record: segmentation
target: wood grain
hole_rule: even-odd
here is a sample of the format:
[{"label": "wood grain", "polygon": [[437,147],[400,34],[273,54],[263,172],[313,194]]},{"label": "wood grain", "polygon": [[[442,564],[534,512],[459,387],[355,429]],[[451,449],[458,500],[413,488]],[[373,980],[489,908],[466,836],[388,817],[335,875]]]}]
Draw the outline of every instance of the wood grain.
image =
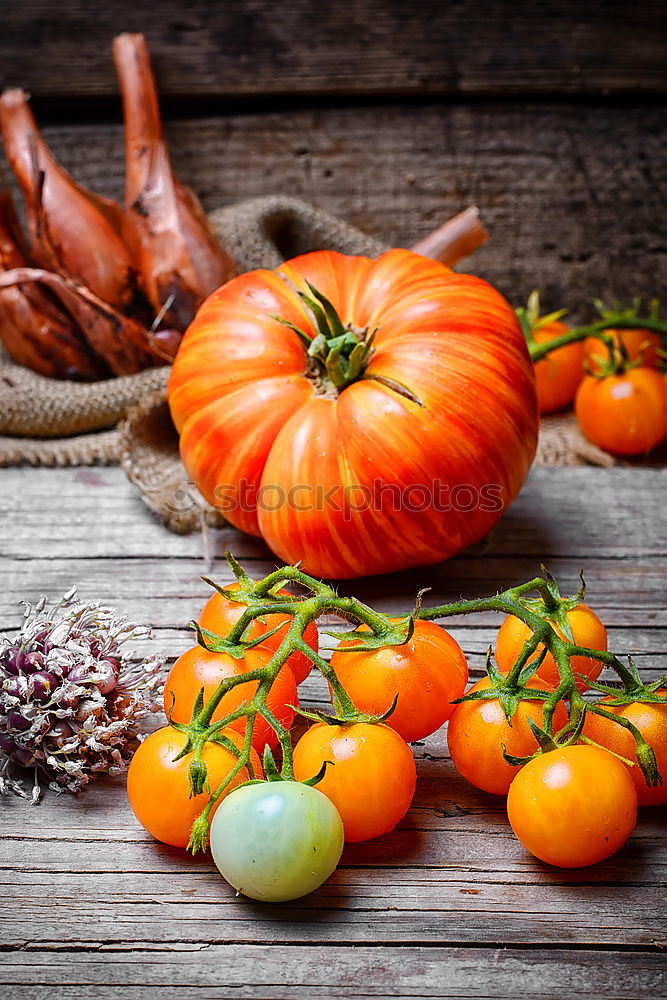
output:
[{"label": "wood grain", "polygon": [[[643,468],[534,467],[520,495],[490,535],[458,557],[464,561],[475,559],[478,568],[473,573],[479,585],[488,587],[488,580],[497,580],[496,558],[532,559],[534,567],[551,558],[617,560],[628,563],[628,581],[640,593],[644,565],[635,569],[634,560],[646,560],[646,566],[667,555],[667,525],[663,513],[663,493],[667,486],[667,470]],[[23,489],[26,469],[3,469],[0,511],[6,529],[0,542],[2,556],[23,559],[142,557],[160,559],[204,557],[201,535],[180,536],[166,531],[157,519],[146,511],[136,491],[116,468],[42,469],[30,471],[31,494],[28,502]],[[257,559],[263,568],[275,560],[261,541],[228,528],[210,531],[209,551],[219,561],[228,547],[242,559]],[[415,593],[422,570],[356,582],[351,586],[372,588],[374,593]],[[429,583],[445,585],[456,560],[427,570]],[[98,518],[104,525],[104,531],[89,531]],[[595,497],[584,496],[594,482]],[[657,563],[654,572],[661,576],[664,568]],[[351,584],[340,582],[342,593]],[[626,525],[619,531],[619,519]]]},{"label": "wood grain", "polygon": [[[276,192],[296,195],[342,217],[390,245],[408,245],[472,202],[478,204],[492,239],[461,267],[490,280],[516,305],[524,301],[532,288],[542,289],[545,308],[569,307],[578,316],[591,315],[591,299],[659,295],[667,279],[667,244],[662,223],[667,187],[667,112],[661,108],[542,105],[478,104],[469,108],[444,105],[364,107],[233,115],[171,123],[166,131],[178,175],[201,195],[207,209]],[[121,124],[81,125],[47,127],[44,133],[59,157],[81,182],[104,194],[123,197],[123,149]]]},{"label": "wood grain", "polygon": [[0,54],[3,83],[25,86],[38,95],[100,97],[118,92],[109,52],[111,38],[121,30],[143,31],[149,39],[163,96],[232,98],[274,95],[440,94],[444,95],[589,94],[664,93],[666,89],[664,9],[658,0],[637,3],[594,0],[585,5],[566,0],[519,6],[503,0],[467,4],[422,0],[408,7],[399,0],[354,0],[345,4],[325,2],[315,8],[305,0],[279,5],[262,0],[212,4],[203,0],[192,0],[187,5],[171,0],[151,6],[120,0],[108,5],[92,5],[70,0],[55,5],[49,0],[29,0],[4,10]]},{"label": "wood grain", "polygon": [[[575,994],[585,983],[585,995],[592,1000],[654,1000],[664,985],[664,961],[661,956],[643,953],[610,954],[564,949],[543,952],[521,951],[511,948],[435,948],[333,947],[318,950],[301,944],[288,949],[257,943],[228,947],[223,941],[195,946],[169,949],[102,948],[92,953],[59,948],[41,955],[27,952],[1,958],[1,984],[12,986],[27,982],[34,984],[20,992],[22,1000],[79,998],[84,987],[86,998],[116,998],[121,989],[123,998],[144,999],[158,986],[161,999],[180,1000],[185,984],[190,995],[218,1000],[227,1000],[230,996],[246,998],[328,998],[343,989],[348,1000],[371,998],[393,1000],[415,997],[444,998],[516,998],[518,989],[541,1000],[558,1000]],[[52,984],[65,981],[73,986],[54,992]]]},{"label": "wood grain", "polygon": [[[123,997],[135,1000],[176,997],[175,989],[200,997],[344,997],[560,998],[583,992],[601,1000],[636,1000],[663,995],[667,925],[663,904],[667,872],[664,807],[644,811],[628,845],[607,861],[585,870],[554,870],[527,855],[508,828],[503,800],[477,791],[454,771],[442,731],[414,746],[419,783],[413,807],[394,832],[374,841],[346,847],[340,867],[328,883],[305,900],[271,907],[236,897],[206,856],[194,858],[152,841],[131,815],[122,780],[102,779],[77,798],[49,793],[37,809],[18,799],[0,800],[0,988],[32,1000]],[[582,564],[588,577],[592,602],[608,623],[612,648],[634,652],[649,677],[665,670],[667,540],[661,515],[666,471],[645,469],[539,469],[532,472],[520,497],[492,535],[473,550],[428,571],[347,583],[344,587],[386,611],[407,611],[419,582],[433,584],[433,602],[487,593],[532,575],[545,555],[565,587],[574,588]],[[204,600],[202,538],[170,536],[148,513],[119,469],[3,470],[0,485],[1,563],[0,630],[18,625],[17,601],[60,592],[76,579],[83,594],[114,603],[127,614],[155,625],[154,647],[174,656],[191,640],[183,626]],[[220,556],[225,545],[239,551],[248,570],[258,575],[270,569],[273,560],[260,543],[227,529],[210,537],[214,575],[230,578]],[[477,676],[495,632],[492,615],[451,622]],[[327,690],[322,678],[311,676],[299,691],[303,705],[322,705]]]}]

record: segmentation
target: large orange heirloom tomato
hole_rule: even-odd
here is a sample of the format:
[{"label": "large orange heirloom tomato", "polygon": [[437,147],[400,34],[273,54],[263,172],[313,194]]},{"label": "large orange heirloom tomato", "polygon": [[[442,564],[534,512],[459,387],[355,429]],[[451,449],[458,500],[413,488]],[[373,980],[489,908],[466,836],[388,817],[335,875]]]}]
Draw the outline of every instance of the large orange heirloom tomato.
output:
[{"label": "large orange heirloom tomato", "polygon": [[500,294],[479,278],[455,273],[442,264],[406,250],[391,250],[374,260],[321,250],[293,259],[274,270],[256,270],[232,279],[206,299],[185,335],[172,368],[168,394],[185,468],[204,496],[238,529],[262,537],[280,558],[318,576],[345,578],[434,563],[459,551],[487,533],[519,491],[536,450],[537,414],[534,374],[516,315]]}]

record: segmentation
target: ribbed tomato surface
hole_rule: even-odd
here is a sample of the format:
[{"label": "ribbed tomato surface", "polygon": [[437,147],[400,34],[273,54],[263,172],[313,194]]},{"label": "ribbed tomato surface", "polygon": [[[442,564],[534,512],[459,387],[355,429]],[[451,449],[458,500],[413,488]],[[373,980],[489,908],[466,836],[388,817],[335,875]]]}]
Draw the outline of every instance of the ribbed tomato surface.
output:
[{"label": "ribbed tomato surface", "polygon": [[[455,273],[443,265],[406,250],[391,250],[374,260],[321,251],[295,258],[273,271],[257,270],[233,279],[207,298],[185,335],[173,367],[169,388],[170,411],[181,436],[181,454],[188,473],[206,498],[241,530],[263,537],[281,560],[301,563],[312,574],[333,578],[353,577],[434,563],[463,549],[487,533],[521,488],[536,448],[537,416],[534,376],[523,337],[511,306],[490,285],[475,277]],[[338,391],[317,373],[297,333],[279,320],[290,322],[312,338],[318,334],[315,318],[297,292],[310,293],[307,282],[329,299],[344,324],[376,334],[362,377]]]}]

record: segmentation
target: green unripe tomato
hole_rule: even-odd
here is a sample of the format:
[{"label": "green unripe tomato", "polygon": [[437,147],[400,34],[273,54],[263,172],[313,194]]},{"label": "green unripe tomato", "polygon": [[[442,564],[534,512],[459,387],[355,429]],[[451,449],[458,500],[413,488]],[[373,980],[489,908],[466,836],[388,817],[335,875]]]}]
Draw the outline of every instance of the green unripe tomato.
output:
[{"label": "green unripe tomato", "polygon": [[336,808],[328,798],[314,787],[292,781],[277,781],[246,785],[227,796],[216,811],[210,830],[210,846],[214,861],[223,877],[238,891],[251,898],[262,901],[288,901],[305,895],[320,886],[334,871],[342,853],[344,836],[342,820]]}]

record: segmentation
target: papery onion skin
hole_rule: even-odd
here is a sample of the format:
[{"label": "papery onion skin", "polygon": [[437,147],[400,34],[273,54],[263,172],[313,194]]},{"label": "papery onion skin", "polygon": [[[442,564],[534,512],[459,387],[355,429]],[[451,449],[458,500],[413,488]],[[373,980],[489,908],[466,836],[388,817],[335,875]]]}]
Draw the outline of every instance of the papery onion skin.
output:
[{"label": "papery onion skin", "polygon": [[164,314],[164,325],[184,330],[205,297],[235,273],[234,264],[215,239],[202,208],[194,193],[179,183],[173,172],[162,134],[157,94],[144,35],[124,33],[114,39],[112,48],[123,97],[126,151],[126,233],[135,253],[152,305],[157,312],[170,303]]},{"label": "papery onion skin", "polygon": [[[90,380],[107,376],[110,372],[104,363],[94,357],[72,319],[59,305],[57,301],[33,282],[24,284],[13,284],[0,290],[0,340],[12,360],[48,377]],[[1,191],[0,196],[0,272],[25,266],[27,261],[9,191]]]},{"label": "papery onion skin", "polygon": [[25,90],[6,90],[0,98],[0,124],[7,158],[20,184],[24,198],[31,237],[31,258],[37,265],[75,277],[112,306],[124,312],[136,311],[138,304],[145,304],[137,283],[137,272],[122,233],[124,223],[120,206],[89,191],[78,185],[57,161],[40,135]]},{"label": "papery onion skin", "polygon": [[[390,250],[375,261],[326,251],[305,254],[272,271],[253,271],[229,282],[206,300],[185,336],[172,370],[168,395],[173,418],[181,436],[181,453],[186,469],[209,502],[217,504],[229,521],[246,532],[261,535],[283,561],[301,561],[307,573],[332,578],[353,577],[436,563],[484,536],[519,492],[535,452],[538,420],[534,376],[526,345],[513,310],[497,291],[479,278],[454,273],[441,264],[406,250]],[[336,394],[322,393],[307,373],[308,359],[297,335],[272,316],[287,320],[313,336],[314,324],[296,289],[307,291],[306,279],[332,301],[343,322],[378,331],[365,376]],[[407,386],[417,403],[376,380],[377,376]],[[265,502],[257,508],[257,492],[261,487]],[[451,504],[453,490],[461,494],[459,504]]]},{"label": "papery onion skin", "polygon": [[32,282],[43,285],[53,291],[76,320],[85,339],[95,353],[108,364],[110,371],[115,375],[133,374],[148,368],[164,364],[165,359],[154,352],[149,342],[147,330],[135,320],[117,311],[81,283],[45,269],[24,267],[0,273],[0,290]]}]

